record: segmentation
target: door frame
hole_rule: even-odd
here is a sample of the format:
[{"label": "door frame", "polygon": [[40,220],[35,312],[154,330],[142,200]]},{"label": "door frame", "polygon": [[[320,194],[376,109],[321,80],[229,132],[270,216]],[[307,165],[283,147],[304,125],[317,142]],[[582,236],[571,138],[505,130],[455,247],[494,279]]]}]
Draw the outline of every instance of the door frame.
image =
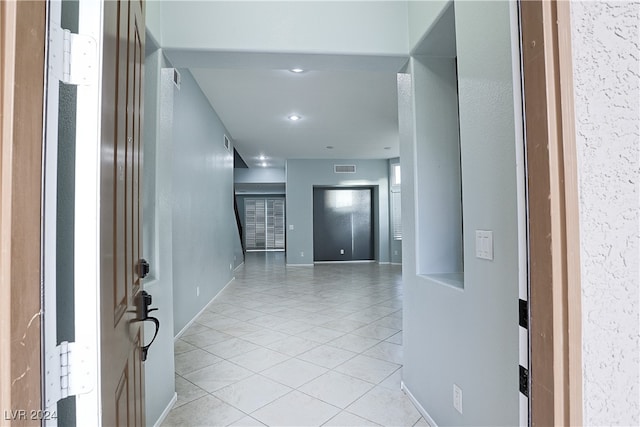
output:
[{"label": "door frame", "polygon": [[41,200],[44,78],[46,25],[46,3],[39,1],[1,1],[0,6],[0,249],[0,415],[3,422],[18,423],[35,423],[42,408],[41,391],[41,258]]},{"label": "door frame", "polygon": [[[344,261],[345,262],[361,263],[374,262],[379,262],[380,255],[377,245],[379,243],[380,235],[379,212],[377,213],[379,209],[379,186],[372,184],[364,184],[360,185],[312,185],[312,216],[311,220],[312,226],[312,231],[315,236],[315,193],[316,189],[325,190],[369,190],[371,199],[371,249],[374,257],[370,260],[360,260]],[[317,261],[315,250],[315,237],[312,239],[313,249],[313,263],[327,263],[344,262],[342,261]]]},{"label": "door frame", "polygon": [[529,295],[530,385],[530,425],[582,425],[582,329],[580,267],[579,210],[572,63],[570,2],[558,1],[531,0],[520,1],[521,25],[521,44],[527,175],[529,247]]},{"label": "door frame", "polygon": [[[535,39],[537,48],[533,54],[543,55],[545,72],[539,76],[542,91],[524,87],[524,103],[530,107],[537,101],[546,113],[545,136],[549,149],[540,151],[526,150],[529,205],[528,223],[543,226],[550,232],[550,242],[529,241],[529,252],[531,291],[530,301],[531,371],[531,424],[563,424],[578,425],[582,423],[582,390],[581,331],[578,190],[575,133],[574,129],[570,2],[532,0],[521,1],[523,29],[521,35],[525,79],[530,79],[527,69],[527,48]],[[0,414],[9,409],[30,411],[42,409],[41,396],[40,345],[41,213],[42,110],[44,93],[45,28],[46,3],[38,1],[0,2],[0,137],[0,344]],[[15,52],[29,52],[19,56]]]}]

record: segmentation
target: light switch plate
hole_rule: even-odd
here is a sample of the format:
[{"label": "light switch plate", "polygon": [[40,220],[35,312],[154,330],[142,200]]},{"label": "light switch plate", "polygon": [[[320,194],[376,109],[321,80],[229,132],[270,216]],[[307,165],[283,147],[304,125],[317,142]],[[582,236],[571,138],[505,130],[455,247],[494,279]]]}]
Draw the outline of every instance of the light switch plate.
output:
[{"label": "light switch plate", "polygon": [[493,232],[488,230],[476,230],[476,257],[480,259],[493,260]]}]

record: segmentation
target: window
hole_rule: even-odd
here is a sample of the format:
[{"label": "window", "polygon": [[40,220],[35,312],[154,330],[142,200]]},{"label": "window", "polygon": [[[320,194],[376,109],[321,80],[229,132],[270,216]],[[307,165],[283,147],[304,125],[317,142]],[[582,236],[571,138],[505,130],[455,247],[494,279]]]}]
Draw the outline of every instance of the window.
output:
[{"label": "window", "polygon": [[283,198],[255,198],[255,199],[245,199],[245,246],[247,250],[282,250],[285,246],[285,231],[284,216],[285,206]]},{"label": "window", "polygon": [[391,165],[391,222],[392,236],[393,240],[402,240],[401,202],[401,170],[399,162]]},{"label": "window", "polygon": [[398,163],[396,164],[392,164],[391,184],[393,190],[393,187],[398,187],[398,191],[401,184],[401,171],[400,164]]}]

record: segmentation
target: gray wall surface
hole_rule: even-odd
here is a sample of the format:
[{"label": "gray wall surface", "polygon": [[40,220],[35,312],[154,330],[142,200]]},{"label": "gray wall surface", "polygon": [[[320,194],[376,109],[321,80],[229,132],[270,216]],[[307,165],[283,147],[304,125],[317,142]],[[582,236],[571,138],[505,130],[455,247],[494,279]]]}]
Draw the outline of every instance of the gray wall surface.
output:
[{"label": "gray wall surface", "polygon": [[[233,208],[233,155],[223,146],[223,134],[227,132],[188,71],[181,69],[182,83],[179,91],[172,82],[173,70],[160,49],[149,49],[145,62],[144,182],[143,203],[143,256],[151,263],[150,277],[145,280],[144,287],[153,297],[153,306],[159,309],[155,314],[161,324],[158,336],[149,351],[149,357],[145,364],[145,393],[147,426],[154,425],[167,407],[175,394],[174,359],[174,338],[212,299],[232,278],[232,269],[243,261]],[[153,326],[145,325],[145,336],[152,337]]]},{"label": "gray wall surface", "polygon": [[[464,289],[448,286],[417,274],[416,241],[416,202],[412,196],[425,182],[415,180],[420,168],[425,167],[416,156],[416,144],[428,143],[429,130],[423,127],[428,102],[436,102],[427,91],[429,75],[422,64],[414,58],[410,61],[410,74],[399,76],[399,109],[403,192],[402,205],[403,214],[404,352],[403,383],[438,425],[517,425],[519,420],[518,351],[518,237],[515,137],[509,2],[456,2],[455,21],[458,52],[464,220]],[[494,230],[494,261],[475,258],[474,230]],[[452,399],[453,384],[460,386],[463,393],[463,415],[454,410]],[[431,27],[431,22],[421,22],[425,29]]]},{"label": "gray wall surface", "polygon": [[[153,301],[152,307],[159,309],[153,315],[159,319],[161,325],[157,337],[149,351],[148,358],[145,364],[145,397],[147,425],[153,426],[174,397],[175,389],[173,338],[173,265],[172,212],[170,201],[172,196],[171,173],[172,142],[171,133],[172,126],[174,86],[171,80],[171,72],[161,70],[168,65],[160,49],[151,48],[152,43],[147,39],[147,45],[150,49],[145,59],[144,127],[143,198],[143,221],[142,225],[143,241],[142,255],[150,264],[150,273],[143,283],[144,289],[152,295]],[[145,337],[149,340],[153,335],[153,325],[149,322],[145,322]]]},{"label": "gray wall surface", "polygon": [[[313,186],[375,186],[374,195],[374,235],[375,259],[379,262],[389,262],[389,217],[388,160],[318,160],[288,159],[286,166],[286,175],[287,179],[286,192],[287,202],[286,206],[287,264],[313,264]],[[357,173],[334,173],[334,164],[355,164]],[[293,230],[289,229],[291,225],[295,226]]]},{"label": "gray wall surface", "polygon": [[173,246],[174,330],[175,334],[179,333],[192,319],[232,278],[232,268],[241,261],[234,258],[234,250],[239,240],[233,206],[233,151],[225,148],[223,144],[223,134],[229,134],[188,70],[181,69],[182,82],[180,91],[175,94],[174,111],[172,180]]},{"label": "gray wall surface", "polygon": [[236,168],[234,171],[234,182],[239,183],[285,183],[285,172],[284,168]]},{"label": "gray wall surface", "polygon": [[463,271],[462,244],[460,150],[458,134],[458,106],[456,90],[456,68],[454,59],[443,58],[416,57],[413,62],[414,72],[414,89],[421,96],[416,99],[416,131],[421,137],[417,139],[415,148],[416,178],[421,185],[416,188],[416,211],[417,218],[415,234],[420,237],[417,242],[417,264],[418,274],[458,273]]},{"label": "gray wall surface", "polygon": [[640,3],[611,1],[571,2],[574,85],[579,192],[582,302],[584,425],[640,425],[640,274],[639,198],[640,166],[640,61],[638,57],[640,34]]}]

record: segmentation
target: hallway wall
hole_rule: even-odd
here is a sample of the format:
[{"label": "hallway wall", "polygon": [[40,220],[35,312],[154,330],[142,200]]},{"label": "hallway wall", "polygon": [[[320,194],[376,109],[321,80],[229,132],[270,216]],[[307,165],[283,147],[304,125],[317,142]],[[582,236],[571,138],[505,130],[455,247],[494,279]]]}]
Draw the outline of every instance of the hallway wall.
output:
[{"label": "hallway wall", "polygon": [[[462,166],[464,245],[464,288],[446,284],[420,273],[417,236],[420,221],[414,196],[420,188],[442,184],[418,179],[421,168],[430,167],[417,159],[416,146],[437,145],[441,138],[433,138],[433,126],[438,126],[438,108],[429,108],[430,103],[442,101],[430,89],[439,72],[429,67],[429,62],[411,58],[409,74],[399,76],[401,151],[403,196],[404,356],[403,383],[438,425],[517,425],[519,421],[518,342],[518,247],[516,163],[510,22],[510,5],[506,2],[455,2],[455,16],[459,85],[460,131]],[[492,261],[475,258],[475,230],[492,230],[494,237],[494,256]],[[454,383],[463,390],[463,414],[454,409],[452,396]],[[430,28],[432,23],[422,22],[423,28]],[[440,15],[432,10],[432,16]]]},{"label": "hallway wall", "polygon": [[[143,282],[144,289],[153,297],[152,307],[159,309],[153,315],[159,319],[161,327],[145,361],[145,400],[147,425],[152,426],[175,396],[175,378],[171,371],[174,365],[173,344],[174,340],[173,325],[173,290],[172,211],[169,201],[172,195],[171,177],[173,96],[175,91],[170,75],[162,69],[169,66],[161,50],[154,46],[151,39],[147,38],[147,49],[145,61],[144,102],[144,134],[143,189],[143,219],[142,223],[143,245],[143,258],[149,261],[150,269],[149,275]],[[151,322],[145,322],[145,336],[148,340],[153,336],[154,328]]]},{"label": "hallway wall", "polygon": [[[145,67],[145,89],[143,225],[143,255],[150,263],[151,271],[143,286],[153,297],[152,307],[159,308],[154,314],[160,321],[161,325],[158,336],[149,351],[149,358],[145,364],[145,396],[147,425],[154,425],[171,401],[175,393],[174,370],[174,338],[211,300],[233,277],[232,269],[239,265],[243,259],[233,208],[233,149],[224,149],[223,135],[228,133],[188,71],[181,69],[182,82],[180,90],[173,84],[173,69],[161,50],[153,46],[153,40],[149,39]],[[145,335],[149,340],[153,334],[153,326],[146,324]]]},{"label": "hallway wall", "polygon": [[239,239],[233,206],[233,147],[228,150],[223,146],[223,134],[229,134],[188,70],[181,69],[182,82],[180,90],[176,93],[174,101],[173,154],[172,174],[173,252],[174,322],[174,334],[178,334],[193,318],[233,277],[232,269],[241,261],[234,257],[234,249]]},{"label": "hallway wall", "polygon": [[[375,258],[378,262],[389,263],[389,219],[388,160],[316,160],[288,159],[286,166],[286,175],[287,179],[286,192],[287,203],[286,207],[287,257],[287,264],[313,264],[313,186],[378,186],[374,191],[374,228]],[[356,165],[356,173],[334,173],[334,164],[351,164]],[[290,230],[290,225],[294,225],[294,230]]]}]

